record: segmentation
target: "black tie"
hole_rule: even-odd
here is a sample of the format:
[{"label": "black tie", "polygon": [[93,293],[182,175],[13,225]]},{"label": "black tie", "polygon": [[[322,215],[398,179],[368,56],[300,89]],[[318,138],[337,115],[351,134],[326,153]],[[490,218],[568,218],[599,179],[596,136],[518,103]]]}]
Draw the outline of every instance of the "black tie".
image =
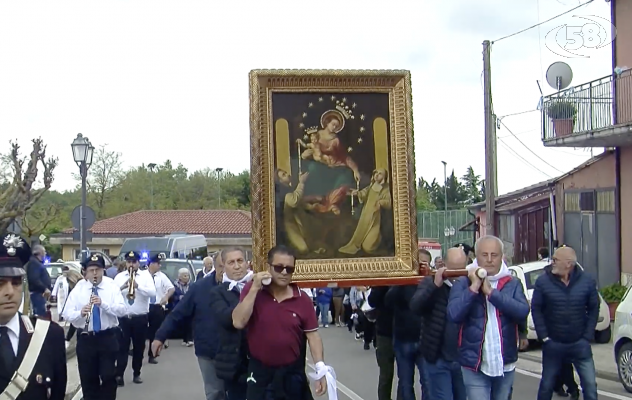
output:
[{"label": "black tie", "polygon": [[15,355],[11,341],[8,335],[8,329],[5,325],[0,328],[0,352],[2,356],[4,363],[8,370],[12,371],[15,358]]}]

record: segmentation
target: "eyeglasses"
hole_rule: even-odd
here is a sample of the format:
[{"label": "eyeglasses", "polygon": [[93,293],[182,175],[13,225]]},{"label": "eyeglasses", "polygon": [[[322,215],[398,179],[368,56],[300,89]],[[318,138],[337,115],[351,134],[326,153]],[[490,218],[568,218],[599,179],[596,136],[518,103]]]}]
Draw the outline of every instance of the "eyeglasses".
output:
[{"label": "eyeglasses", "polygon": [[285,270],[287,274],[293,274],[295,270],[295,266],[275,265],[270,264],[272,268],[273,268],[275,272],[280,274],[281,273]]}]

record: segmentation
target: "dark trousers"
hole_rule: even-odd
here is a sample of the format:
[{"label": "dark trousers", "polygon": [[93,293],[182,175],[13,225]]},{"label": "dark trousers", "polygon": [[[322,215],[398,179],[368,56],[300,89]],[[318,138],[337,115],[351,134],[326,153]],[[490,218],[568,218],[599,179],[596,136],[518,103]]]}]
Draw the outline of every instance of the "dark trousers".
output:
[{"label": "dark trousers", "polygon": [[225,395],[225,400],[246,400],[247,387],[244,382],[236,381],[224,381]]},{"label": "dark trousers", "polygon": [[597,400],[598,397],[597,392],[596,373],[592,353],[591,345],[587,340],[582,339],[574,343],[560,343],[549,340],[543,344],[542,353],[542,363],[543,369],[537,397],[538,400],[551,400],[558,376],[561,372],[564,363],[572,363],[576,370],[579,376],[584,400]]},{"label": "dark trousers", "polygon": [[147,338],[150,344],[148,352],[148,358],[154,358],[151,348],[151,344],[155,337],[156,332],[160,327],[165,318],[165,312],[161,305],[150,305],[148,317],[148,323]]},{"label": "dark trousers", "polygon": [[425,389],[431,399],[436,400],[466,400],[467,397],[460,364],[455,361],[450,362],[440,358],[435,363],[431,363],[424,359],[423,368],[427,378],[427,382],[431,382],[430,387]]},{"label": "dark trousers", "polygon": [[415,374],[415,368],[419,369],[422,396],[422,400],[429,399],[429,386],[426,378],[424,374],[423,359],[419,350],[419,342],[405,342],[394,339],[393,346],[395,355],[399,385],[401,387],[402,397],[403,400],[415,400],[414,386]]},{"label": "dark trousers", "polygon": [[563,363],[560,372],[557,377],[555,384],[554,391],[564,391],[564,386],[566,386],[566,392],[571,393],[578,393],[579,389],[574,377],[574,371],[572,363]]},{"label": "dark trousers", "polygon": [[373,342],[375,338],[375,323],[368,320],[362,311],[357,310],[358,318],[358,325],[356,328],[356,332],[364,334],[364,343],[369,344]]},{"label": "dark trousers", "polygon": [[[379,370],[378,387],[378,400],[391,400],[392,389],[394,376],[395,356],[393,348],[392,337],[377,335],[376,340],[377,347],[376,352],[376,358]],[[400,389],[398,392],[397,400],[401,399]]]},{"label": "dark trousers", "polygon": [[77,359],[80,381],[84,400],[112,400],[116,399],[117,384],[115,379],[116,373],[116,369],[115,365],[119,347],[119,343],[118,339],[119,333],[119,328],[114,328],[95,334],[89,334],[85,335],[80,333],[77,339],[76,355]]},{"label": "dark trousers", "polygon": [[249,358],[247,385],[247,400],[275,400],[279,399],[294,400],[313,400],[313,398],[305,372],[305,362],[303,357],[299,357],[299,359],[291,365],[283,367],[270,367],[265,365],[253,358]]},{"label": "dark trousers", "polygon": [[133,346],[132,363],[132,367],[134,376],[139,376],[141,371],[148,325],[148,319],[147,315],[139,315],[141,316],[126,317],[120,318],[119,322],[121,329],[120,342],[117,363],[117,376],[123,377],[128,364],[130,343],[131,342]]}]

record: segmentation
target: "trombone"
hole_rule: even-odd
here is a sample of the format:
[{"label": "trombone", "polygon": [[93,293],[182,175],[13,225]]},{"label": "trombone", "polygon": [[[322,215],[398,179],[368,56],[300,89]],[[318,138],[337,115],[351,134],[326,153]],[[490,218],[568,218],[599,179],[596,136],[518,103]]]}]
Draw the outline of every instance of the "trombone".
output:
[{"label": "trombone", "polygon": [[[86,318],[86,322],[83,331],[80,333],[83,335],[88,335],[89,333],[88,331],[90,323],[94,309],[94,304],[92,304],[92,298],[91,300],[91,308],[89,313]],[[97,289],[96,289],[98,284],[97,279],[98,279],[95,275],[92,282],[93,286],[92,291],[92,296],[98,296]]]},{"label": "trombone", "polygon": [[128,295],[127,293],[128,304],[131,305],[134,303],[135,297],[135,272],[133,266],[129,268],[128,269],[129,276],[128,289]]}]

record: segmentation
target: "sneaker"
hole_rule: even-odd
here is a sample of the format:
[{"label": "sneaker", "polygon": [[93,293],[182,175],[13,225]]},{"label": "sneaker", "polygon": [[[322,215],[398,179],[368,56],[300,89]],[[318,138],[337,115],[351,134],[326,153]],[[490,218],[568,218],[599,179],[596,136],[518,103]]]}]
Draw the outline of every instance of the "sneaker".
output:
[{"label": "sneaker", "polygon": [[192,347],[193,346],[193,342],[187,342],[186,345],[186,347]]},{"label": "sneaker", "polygon": [[368,343],[364,343],[364,350],[370,350],[370,344]]},{"label": "sneaker", "polygon": [[329,326],[330,325],[326,324],[325,323],[324,328],[328,328]]},{"label": "sneaker", "polygon": [[356,333],[355,336],[355,340],[357,340],[358,341],[363,339],[362,335],[358,333]]}]

